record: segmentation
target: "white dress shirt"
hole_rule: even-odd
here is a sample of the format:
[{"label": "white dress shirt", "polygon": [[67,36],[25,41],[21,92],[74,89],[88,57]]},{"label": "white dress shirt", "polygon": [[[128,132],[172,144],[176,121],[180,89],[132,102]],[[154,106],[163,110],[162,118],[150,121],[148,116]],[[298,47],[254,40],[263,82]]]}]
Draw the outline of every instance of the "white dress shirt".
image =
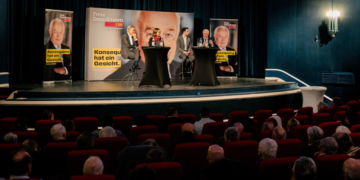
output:
[{"label": "white dress shirt", "polygon": [[204,124],[212,122],[216,122],[215,121],[209,118],[203,118],[197,122],[194,123],[194,129],[197,134],[200,135],[202,134],[202,131]]},{"label": "white dress shirt", "polygon": [[187,51],[187,36],[183,36],[184,40],[184,50]]}]

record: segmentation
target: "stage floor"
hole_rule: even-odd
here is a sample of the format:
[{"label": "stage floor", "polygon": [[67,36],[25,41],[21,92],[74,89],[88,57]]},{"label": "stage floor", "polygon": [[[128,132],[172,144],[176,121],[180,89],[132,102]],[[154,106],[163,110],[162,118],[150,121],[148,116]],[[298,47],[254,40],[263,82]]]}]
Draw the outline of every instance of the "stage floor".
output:
[{"label": "stage floor", "polygon": [[135,81],[133,86],[133,81],[85,81],[81,80],[70,83],[56,84],[47,84],[43,85],[39,84],[10,84],[9,88],[15,89],[19,89],[12,99],[7,99],[7,101],[57,101],[80,100],[118,100],[141,99],[153,99],[176,98],[201,97],[212,96],[222,96],[246,94],[251,94],[286,91],[298,89],[297,83],[291,82],[279,82],[272,80],[267,80],[259,78],[219,78],[220,86],[190,86],[189,84],[190,80],[178,81],[173,80],[170,88],[151,87],[147,86],[138,87],[139,81]]}]

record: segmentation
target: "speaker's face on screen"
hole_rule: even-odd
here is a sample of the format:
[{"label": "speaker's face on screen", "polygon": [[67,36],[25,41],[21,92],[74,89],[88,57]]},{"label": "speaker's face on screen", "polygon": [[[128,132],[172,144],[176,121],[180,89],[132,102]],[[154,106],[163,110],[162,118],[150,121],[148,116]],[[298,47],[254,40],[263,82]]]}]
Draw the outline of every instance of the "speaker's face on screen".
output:
[{"label": "speaker's face on screen", "polygon": [[56,46],[60,46],[63,40],[64,32],[64,27],[62,23],[54,21],[52,25],[52,27],[50,27],[49,32],[51,39],[52,43]]},{"label": "speaker's face on screen", "polygon": [[179,25],[177,17],[175,13],[169,12],[157,12],[145,11],[141,11],[137,19],[134,19],[134,25],[139,27],[136,28],[138,37],[141,60],[145,62],[145,57],[142,50],[141,46],[146,46],[146,44],[152,36],[153,31],[155,28],[159,28],[161,32],[160,35],[164,40],[165,46],[172,48],[169,50],[168,57],[169,59],[173,59],[175,55],[176,49],[176,43],[177,37],[179,33]]},{"label": "speaker's face on screen", "polygon": [[229,41],[229,32],[227,30],[223,29],[218,29],[215,35],[215,39],[217,46],[218,46],[223,49],[226,47]]}]

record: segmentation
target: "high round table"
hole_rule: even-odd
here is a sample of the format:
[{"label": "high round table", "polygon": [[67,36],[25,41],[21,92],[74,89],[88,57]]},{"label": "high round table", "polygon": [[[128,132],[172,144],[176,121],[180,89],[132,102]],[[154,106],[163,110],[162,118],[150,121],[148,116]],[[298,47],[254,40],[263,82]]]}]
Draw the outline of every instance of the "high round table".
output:
[{"label": "high round table", "polygon": [[318,106],[319,102],[323,102],[323,100],[325,93],[327,89],[326,87],[316,86],[311,86],[309,87],[300,87],[303,99],[303,103],[302,107],[306,107],[309,106],[313,107],[313,111],[316,112],[318,112]]},{"label": "high round table", "polygon": [[194,47],[193,47],[192,48],[195,57],[195,61],[194,72],[191,80],[190,85],[209,85],[213,86],[220,85],[220,84],[217,78],[215,68],[216,54],[219,49],[217,48]]},{"label": "high round table", "polygon": [[145,65],[145,74],[143,74],[142,78],[139,84],[139,86],[148,85],[153,85],[157,86],[164,87],[164,85],[170,85],[171,87],[171,84],[168,71],[167,60],[167,56],[168,52],[170,49],[170,47],[142,47],[145,57],[146,60]]}]

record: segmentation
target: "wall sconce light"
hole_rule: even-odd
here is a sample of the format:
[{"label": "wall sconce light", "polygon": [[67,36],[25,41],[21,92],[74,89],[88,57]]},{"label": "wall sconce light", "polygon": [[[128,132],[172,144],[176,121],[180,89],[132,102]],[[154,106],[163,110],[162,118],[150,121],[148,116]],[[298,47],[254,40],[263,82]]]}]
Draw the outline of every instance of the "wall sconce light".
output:
[{"label": "wall sconce light", "polygon": [[329,34],[330,34],[333,39],[338,31],[339,33],[338,26],[338,18],[340,15],[340,13],[336,11],[331,11],[327,13],[327,15],[329,19],[328,28]]}]

